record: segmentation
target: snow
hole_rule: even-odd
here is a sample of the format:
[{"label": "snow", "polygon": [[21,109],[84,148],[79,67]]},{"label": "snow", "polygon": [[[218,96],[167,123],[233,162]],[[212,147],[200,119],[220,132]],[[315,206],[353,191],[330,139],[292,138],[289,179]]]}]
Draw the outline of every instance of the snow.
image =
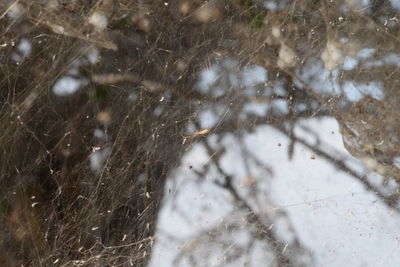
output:
[{"label": "snow", "polygon": [[[341,87],[338,82],[339,74],[339,68],[335,68],[335,69],[331,71],[324,69],[324,63],[320,59],[314,58],[309,58],[304,65],[299,74],[299,76],[309,84],[315,90],[322,95],[333,95],[341,93]],[[301,84],[298,85],[301,87]]]},{"label": "snow", "polygon": [[53,89],[53,93],[59,96],[66,96],[71,95],[78,91],[78,89],[85,85],[87,83],[83,80],[74,78],[67,76],[61,78],[54,84]]},{"label": "snow", "polygon": [[199,115],[201,123],[201,128],[204,129],[209,129],[216,125],[219,119],[214,113],[213,111],[208,109],[200,113]]},{"label": "snow", "polygon": [[376,49],[372,48],[365,48],[361,49],[357,54],[356,57],[360,59],[367,59],[372,56],[373,56],[374,52],[375,54]]},{"label": "snow", "polygon": [[382,90],[382,86],[381,82],[370,82],[366,84],[362,84],[354,82],[347,81],[344,83],[343,90],[345,95],[348,100],[353,101],[358,101],[368,95],[374,98],[379,100],[383,100],[384,96],[384,94]]},{"label": "snow", "polygon": [[343,63],[343,69],[346,70],[352,70],[358,65],[359,61],[356,59],[352,57],[348,56],[346,56]]},{"label": "snow", "polygon": [[108,147],[104,148],[96,147],[89,157],[91,171],[100,171],[104,166],[104,164],[109,155],[111,151],[111,148]]},{"label": "snow", "polygon": [[243,81],[242,79],[243,85],[244,85],[248,86],[260,83],[265,83],[267,80],[267,70],[264,68],[256,65],[252,65],[245,68],[244,69],[241,74],[243,78]]},{"label": "snow", "polygon": [[[273,174],[251,167],[260,195],[257,196],[258,202],[248,196],[250,202],[259,213],[274,217],[280,211],[284,211],[301,241],[312,254],[315,266],[397,266],[400,249],[399,243],[400,231],[398,227],[399,215],[386,207],[374,193],[365,190],[362,184],[348,174],[337,169],[328,161],[317,155],[312,159],[313,152],[302,145],[296,144],[292,161],[288,159],[287,150],[290,140],[272,127],[265,125],[259,127],[252,133],[245,135],[243,145],[259,160],[272,169]],[[180,265],[173,261],[183,248],[195,240],[200,233],[222,222],[237,221],[239,216],[230,194],[213,183],[219,176],[215,169],[211,168],[200,182],[192,170],[202,170],[210,159],[203,144],[196,144],[185,155],[179,168],[173,173],[166,187],[166,195],[158,223],[157,239],[149,266],[190,266],[182,261]],[[294,133],[312,144],[317,142],[316,135],[322,147],[354,165],[359,165],[358,170],[362,170],[361,163],[350,155],[343,146],[337,122],[331,118],[304,120]],[[238,186],[247,174],[238,140],[232,135],[227,135],[219,142],[212,141],[216,145],[222,145],[226,150],[221,159],[221,166],[233,179],[233,183],[242,196],[246,196],[249,188]],[[250,266],[265,266],[271,259],[263,242],[258,242],[248,254]],[[210,240],[203,244],[199,241],[190,252],[195,253],[208,248],[212,254],[204,260],[204,264],[211,261],[210,266],[216,266],[222,262],[224,252],[213,248]],[[231,238],[245,245],[252,238],[245,234],[248,226],[244,225],[240,236],[235,232]],[[278,224],[274,226],[286,239],[290,237],[290,233],[286,231],[285,221],[277,220]],[[240,259],[223,266],[243,266],[245,259]],[[172,240],[171,236],[178,238]]]},{"label": "snow", "polygon": [[392,7],[396,9],[400,12],[400,0],[389,0],[392,6]]}]

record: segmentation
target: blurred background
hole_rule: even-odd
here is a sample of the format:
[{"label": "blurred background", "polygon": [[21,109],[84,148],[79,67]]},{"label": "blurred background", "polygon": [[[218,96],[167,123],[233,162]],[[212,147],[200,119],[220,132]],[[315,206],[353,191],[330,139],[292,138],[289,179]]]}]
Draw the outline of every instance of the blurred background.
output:
[{"label": "blurred background", "polygon": [[2,185],[0,196],[0,265],[5,266],[362,266],[398,266],[399,245],[400,117],[400,36],[400,0],[321,0],[307,1],[297,0],[139,1],[111,0],[82,1],[44,0],[27,1],[2,0],[0,4],[0,126],[0,181]]}]

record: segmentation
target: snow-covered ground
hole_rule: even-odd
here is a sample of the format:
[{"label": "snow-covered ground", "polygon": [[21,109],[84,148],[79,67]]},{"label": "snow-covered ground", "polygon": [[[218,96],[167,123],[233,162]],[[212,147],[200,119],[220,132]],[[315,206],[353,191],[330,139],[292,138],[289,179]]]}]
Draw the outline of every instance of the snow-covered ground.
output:
[{"label": "snow-covered ground", "polygon": [[[398,266],[400,229],[398,226],[400,215],[383,204],[374,193],[367,191],[360,182],[346,173],[334,167],[330,162],[315,154],[303,145],[295,144],[293,158],[289,160],[287,150],[290,140],[271,126],[259,126],[254,132],[245,135],[242,140],[243,146],[255,157],[266,166],[266,169],[250,164],[251,168],[246,170],[246,164],[237,138],[232,135],[226,135],[218,145],[224,146],[226,150],[221,159],[221,165],[225,172],[233,176],[233,183],[240,193],[252,206],[255,211],[272,219],[275,224],[270,226],[285,240],[290,241],[294,232],[312,256],[315,266]],[[180,167],[171,174],[171,178],[166,187],[164,203],[158,222],[157,238],[149,266],[193,266],[190,261],[196,262],[196,266],[267,266],[271,259],[265,246],[262,242],[251,237],[249,227],[244,221],[243,213],[236,208],[229,192],[215,185],[213,181],[219,178],[215,169],[211,168],[200,181],[194,171],[201,170],[211,160],[203,144],[195,144],[184,156]],[[365,171],[360,163],[349,154],[343,146],[337,122],[331,118],[304,120],[295,130],[296,135],[313,144],[319,143],[319,147],[330,154],[346,162],[352,169],[361,173]],[[236,251],[240,256],[234,261],[225,263],[226,255]],[[382,177],[369,173],[370,179],[375,180],[375,184],[381,183]],[[241,229],[229,230],[226,225],[235,224],[242,225]],[[209,144],[215,143],[215,137],[209,136]],[[252,247],[247,252],[239,249],[247,247]],[[179,258],[179,255],[192,255],[196,256]],[[211,231],[218,232],[210,235]],[[256,190],[249,190],[254,186]]]}]

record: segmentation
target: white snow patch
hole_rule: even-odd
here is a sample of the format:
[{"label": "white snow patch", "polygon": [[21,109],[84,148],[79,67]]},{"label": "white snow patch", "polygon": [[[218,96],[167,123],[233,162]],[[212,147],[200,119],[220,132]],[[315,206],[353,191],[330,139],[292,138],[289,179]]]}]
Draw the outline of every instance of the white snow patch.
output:
[{"label": "white snow patch", "polygon": [[73,78],[71,77],[66,76],[61,78],[54,84],[53,89],[53,93],[59,96],[66,96],[71,95],[78,91],[82,86],[86,85],[87,82],[85,80]]}]

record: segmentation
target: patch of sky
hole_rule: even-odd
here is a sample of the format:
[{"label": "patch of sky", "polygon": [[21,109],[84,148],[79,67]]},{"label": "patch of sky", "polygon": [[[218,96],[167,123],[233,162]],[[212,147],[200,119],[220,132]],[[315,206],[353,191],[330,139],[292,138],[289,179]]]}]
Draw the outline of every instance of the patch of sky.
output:
[{"label": "patch of sky", "polygon": [[358,65],[359,61],[356,59],[352,57],[348,56],[346,56],[343,63],[343,69],[346,70],[352,70]]},{"label": "patch of sky", "polygon": [[245,67],[241,73],[243,85],[248,86],[249,86],[261,83],[265,83],[267,80],[267,71],[265,68],[255,65],[250,65],[252,66]]},{"label": "patch of sky", "polygon": [[382,88],[382,83],[380,82],[371,82],[364,84],[358,84],[354,82],[347,81],[344,83],[343,90],[345,95],[348,100],[353,101],[358,101],[365,97],[367,95],[379,100],[383,100],[384,96],[384,94],[381,88]]},{"label": "patch of sky", "polygon": [[325,69],[321,60],[316,58],[310,58],[304,65],[299,76],[320,94],[324,95],[341,94],[340,86],[338,82],[339,73],[339,69],[337,68],[331,72]]},{"label": "patch of sky", "polygon": [[54,94],[58,95],[59,96],[66,96],[71,95],[78,91],[79,89],[87,84],[87,81],[83,79],[78,79],[67,76],[66,76],[57,80],[52,89]]}]

